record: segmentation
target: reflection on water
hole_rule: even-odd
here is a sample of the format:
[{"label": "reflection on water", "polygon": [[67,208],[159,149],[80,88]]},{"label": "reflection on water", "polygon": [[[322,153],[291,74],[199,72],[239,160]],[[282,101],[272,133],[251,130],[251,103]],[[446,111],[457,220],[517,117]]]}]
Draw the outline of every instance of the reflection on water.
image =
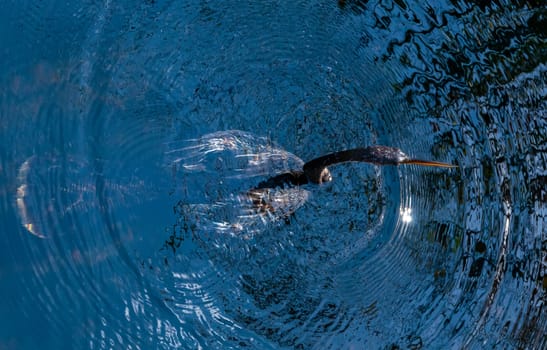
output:
[{"label": "reflection on water", "polygon": [[[171,194],[179,200],[175,209],[182,218],[195,217],[199,222],[200,230],[249,237],[264,230],[264,226],[256,226],[260,223],[267,223],[287,218],[307,200],[309,193],[306,189],[298,187],[286,188],[267,188],[263,190],[253,189],[259,179],[303,168],[303,161],[294,155],[278,147],[263,137],[258,137],[246,132],[236,130],[208,134],[197,139],[184,142],[185,146],[178,148],[174,142],[169,145],[172,149],[166,152],[167,165],[173,170],[175,191]],[[168,244],[173,247],[173,240],[182,241],[181,237],[171,236]]]},{"label": "reflection on water", "polygon": [[[11,316],[0,322],[0,349],[63,348],[261,349],[546,348],[547,164],[546,148],[547,14],[541,1],[296,1],[274,4],[257,2],[147,1],[137,5],[109,1],[60,4],[8,3],[0,21],[5,62],[0,73],[0,175],[1,250],[0,257],[0,313]],[[251,190],[271,176],[302,167],[304,162],[324,153],[381,143],[404,149],[413,159],[454,160],[456,170],[347,164],[332,167],[332,183],[273,189],[253,196]]]}]

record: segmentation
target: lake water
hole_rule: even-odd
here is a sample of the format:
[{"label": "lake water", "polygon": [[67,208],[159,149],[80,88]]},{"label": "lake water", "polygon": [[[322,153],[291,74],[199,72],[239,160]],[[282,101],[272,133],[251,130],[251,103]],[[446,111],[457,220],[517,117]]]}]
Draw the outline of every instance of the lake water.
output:
[{"label": "lake water", "polygon": [[[0,349],[546,349],[547,340],[547,9],[542,1],[401,0],[221,1],[7,1],[0,15],[0,87]],[[453,169],[349,163],[330,167],[332,182],[271,189],[260,201],[248,195],[261,181],[288,171],[301,170],[304,162],[327,153],[377,144],[398,147],[411,157],[455,164]]]}]

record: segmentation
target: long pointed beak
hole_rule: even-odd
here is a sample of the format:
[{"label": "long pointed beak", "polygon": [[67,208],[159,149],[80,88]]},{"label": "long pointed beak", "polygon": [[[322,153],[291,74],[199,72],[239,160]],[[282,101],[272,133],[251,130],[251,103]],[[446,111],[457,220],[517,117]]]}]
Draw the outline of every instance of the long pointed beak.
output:
[{"label": "long pointed beak", "polygon": [[405,160],[400,163],[405,164],[412,164],[426,166],[438,167],[447,168],[456,168],[459,166],[451,164],[440,162],[423,160],[413,159],[408,159],[410,160]]}]

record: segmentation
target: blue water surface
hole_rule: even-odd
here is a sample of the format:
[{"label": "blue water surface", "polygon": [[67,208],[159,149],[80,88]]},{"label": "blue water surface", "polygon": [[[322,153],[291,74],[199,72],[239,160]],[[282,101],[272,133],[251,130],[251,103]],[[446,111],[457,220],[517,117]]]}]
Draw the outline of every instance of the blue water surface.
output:
[{"label": "blue water surface", "polygon": [[[547,343],[547,9],[542,1],[402,0],[222,1],[139,1],[7,1],[0,14],[0,89],[0,350],[31,349],[546,349]],[[349,163],[331,167],[332,182],[267,190],[259,202],[249,194],[262,181],[279,174],[300,169],[306,161],[330,152],[377,144],[398,147],[413,158],[434,160],[458,165],[453,169]]]}]

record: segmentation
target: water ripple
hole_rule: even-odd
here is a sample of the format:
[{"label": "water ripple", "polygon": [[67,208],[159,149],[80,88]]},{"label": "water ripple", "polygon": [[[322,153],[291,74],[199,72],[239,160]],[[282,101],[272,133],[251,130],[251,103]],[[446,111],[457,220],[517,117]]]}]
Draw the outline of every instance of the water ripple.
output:
[{"label": "water ripple", "polygon": [[[1,313],[14,316],[0,326],[0,348],[263,348],[545,348],[545,276],[547,197],[545,9],[539,1],[360,1],[305,1],[256,3],[158,0],[131,4],[116,2],[65,4],[8,4],[0,29],[7,40],[2,50],[8,60],[0,76],[4,92],[0,97],[0,202],[3,250],[0,259]],[[455,163],[458,169],[432,169],[415,166],[383,167],[366,164],[346,164],[332,167],[333,182],[252,193],[252,189],[273,175],[302,168],[303,163],[327,152],[382,143],[400,148],[413,157]]]}]

